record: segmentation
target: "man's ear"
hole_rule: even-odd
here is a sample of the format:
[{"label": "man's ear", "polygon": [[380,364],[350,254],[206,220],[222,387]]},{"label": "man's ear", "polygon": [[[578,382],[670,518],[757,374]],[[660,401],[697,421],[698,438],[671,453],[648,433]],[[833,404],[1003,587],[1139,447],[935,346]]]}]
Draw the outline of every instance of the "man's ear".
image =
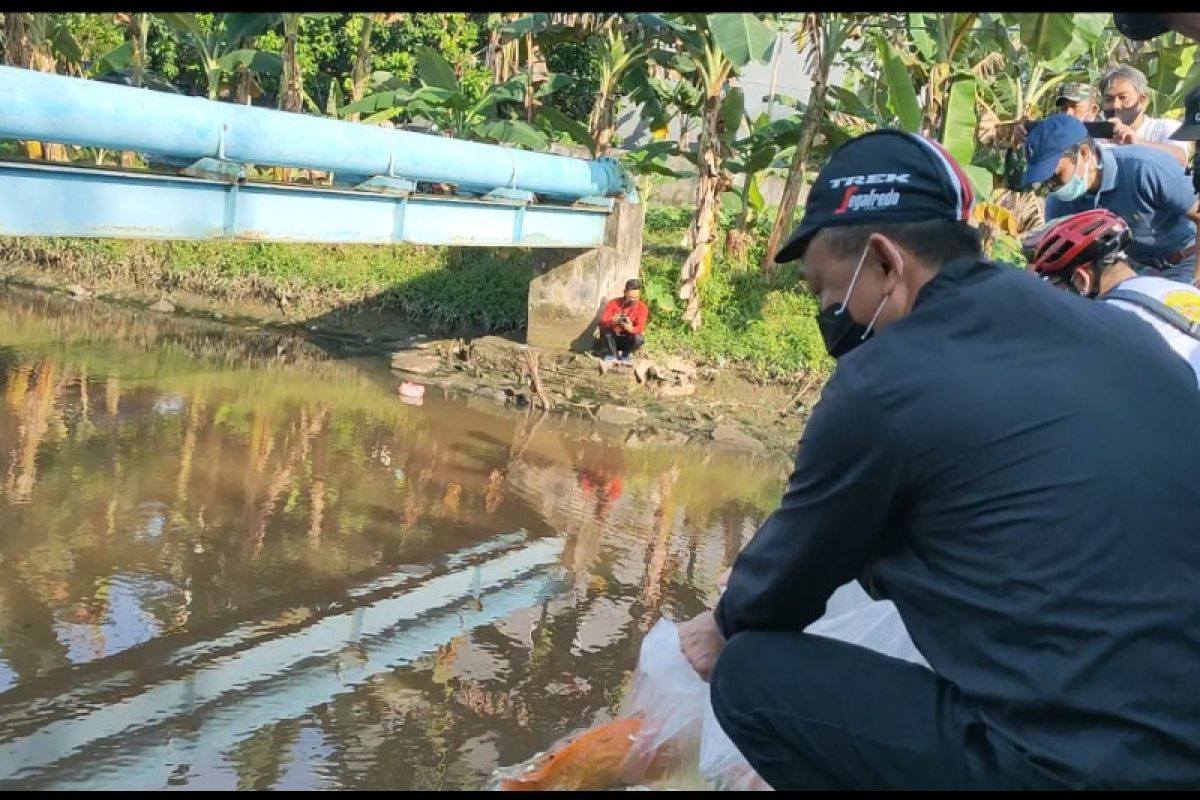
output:
[{"label": "man's ear", "polygon": [[908,264],[903,251],[893,242],[881,234],[872,234],[869,240],[871,254],[879,265],[884,274],[884,280],[885,294],[889,294],[904,281]]},{"label": "man's ear", "polygon": [[1081,296],[1089,297],[1094,287],[1094,277],[1091,270],[1086,268],[1079,268],[1074,271],[1071,277],[1071,284]]}]

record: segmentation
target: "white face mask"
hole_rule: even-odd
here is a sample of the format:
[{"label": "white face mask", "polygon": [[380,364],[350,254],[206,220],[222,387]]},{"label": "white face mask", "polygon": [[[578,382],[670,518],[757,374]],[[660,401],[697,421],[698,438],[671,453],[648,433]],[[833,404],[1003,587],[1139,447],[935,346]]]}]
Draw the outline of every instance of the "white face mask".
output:
[{"label": "white face mask", "polygon": [[1077,160],[1074,176],[1062,186],[1052,192],[1052,196],[1064,202],[1070,202],[1079,198],[1086,192],[1089,184],[1091,164],[1088,160],[1081,166]]}]

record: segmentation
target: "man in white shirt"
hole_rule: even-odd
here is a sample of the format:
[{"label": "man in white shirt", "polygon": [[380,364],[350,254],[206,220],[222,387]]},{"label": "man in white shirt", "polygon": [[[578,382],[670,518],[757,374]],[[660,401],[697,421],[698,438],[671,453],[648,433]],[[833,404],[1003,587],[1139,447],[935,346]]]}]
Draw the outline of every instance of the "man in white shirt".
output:
[{"label": "man in white shirt", "polygon": [[1186,168],[1190,159],[1190,149],[1186,142],[1175,141],[1170,138],[1180,126],[1179,122],[1163,118],[1153,118],[1144,113],[1149,101],[1147,79],[1141,71],[1129,65],[1122,65],[1108,70],[1101,79],[1099,85],[1103,116],[1115,125],[1113,141],[1118,144],[1144,144],[1168,153],[1180,164],[1181,168]]},{"label": "man in white shirt", "polygon": [[1200,383],[1200,289],[1157,276],[1139,276],[1127,261],[1124,250],[1132,239],[1128,224],[1120,217],[1105,209],[1095,209],[1055,220],[1031,236],[1026,245],[1031,252],[1030,267],[1048,281],[1086,297],[1099,299],[1136,314],[1157,330],[1167,344],[1189,363]]}]

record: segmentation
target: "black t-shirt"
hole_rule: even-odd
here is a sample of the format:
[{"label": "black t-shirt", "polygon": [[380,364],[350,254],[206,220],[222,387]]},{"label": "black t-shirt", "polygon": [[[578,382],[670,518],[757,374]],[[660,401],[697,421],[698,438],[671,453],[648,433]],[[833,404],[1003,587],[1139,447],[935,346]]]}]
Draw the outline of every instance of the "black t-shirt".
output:
[{"label": "black t-shirt", "polygon": [[740,555],[716,615],[726,637],[746,629],[799,630],[819,618],[834,589],[857,577],[874,597],[893,599],[914,641],[937,673],[960,689],[963,705],[991,730],[1070,785],[1200,785],[1200,392],[1190,367],[1137,315],[1054,289],[1025,272],[1003,265],[967,262],[948,267],[920,291],[913,312],[842,358],[805,430],[782,503]]}]

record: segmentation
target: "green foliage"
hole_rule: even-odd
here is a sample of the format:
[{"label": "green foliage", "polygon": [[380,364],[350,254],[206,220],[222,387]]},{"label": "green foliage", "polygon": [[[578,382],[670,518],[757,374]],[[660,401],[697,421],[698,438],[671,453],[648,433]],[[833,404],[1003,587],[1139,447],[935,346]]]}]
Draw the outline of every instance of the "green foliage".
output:
[{"label": "green foliage", "polygon": [[599,36],[586,41],[564,41],[549,49],[545,54],[548,69],[553,73],[566,75],[572,78],[572,82],[568,87],[554,95],[550,101],[551,105],[569,118],[586,124],[599,88],[600,58],[597,45],[601,40]]},{"label": "green foliage", "polygon": [[654,206],[647,208],[644,227],[646,233],[662,233],[670,231],[681,231],[689,225],[694,211],[688,207],[676,206]]},{"label": "green foliage", "polygon": [[[677,353],[714,362],[728,361],[743,363],[761,378],[791,377],[811,369],[826,371],[833,368],[815,322],[816,300],[805,292],[795,265],[784,265],[769,275],[718,256],[705,283],[701,302],[706,324],[696,332],[682,318],[683,308],[675,306],[674,291],[680,264],[686,254],[678,242],[693,213],[689,208],[652,208],[647,211],[646,228],[647,245],[642,260],[643,294],[652,309],[646,344],[651,351]],[[762,253],[755,253],[746,263],[757,264]],[[763,247],[761,238],[756,244],[756,249]]]},{"label": "green foliage", "polygon": [[888,90],[888,108],[899,123],[900,128],[909,132],[916,132],[920,130],[921,118],[920,106],[912,78],[891,42],[880,33],[876,38]]},{"label": "green foliage", "polygon": [[[471,98],[463,82],[456,77],[451,66],[439,52],[430,47],[420,46],[416,52],[419,88],[411,89],[394,77],[381,73],[383,90],[341,108],[341,114],[368,113],[367,122],[404,116],[409,118],[422,117],[431,121],[440,129],[456,137],[491,142],[504,142],[534,149],[544,149],[549,141],[545,133],[515,116],[515,109],[525,98],[527,76],[519,74],[502,84],[488,85],[480,98]],[[534,98],[545,98],[571,80],[564,76],[552,75],[534,90]]]},{"label": "green foliage", "polygon": [[107,53],[120,46],[125,40],[124,31],[115,22],[112,14],[78,13],[65,13],[60,15],[78,45],[81,60],[85,71]]}]

